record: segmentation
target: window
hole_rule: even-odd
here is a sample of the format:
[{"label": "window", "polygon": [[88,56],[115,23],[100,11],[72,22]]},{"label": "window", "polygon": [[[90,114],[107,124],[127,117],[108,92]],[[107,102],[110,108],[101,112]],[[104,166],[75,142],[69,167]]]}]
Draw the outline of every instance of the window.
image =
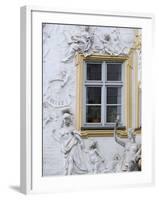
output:
[{"label": "window", "polygon": [[117,62],[103,61],[99,62],[93,61],[86,61],[84,67],[84,78],[83,85],[84,89],[83,111],[84,116],[83,127],[94,127],[105,128],[112,127],[118,115],[119,116],[120,124],[124,123],[123,122],[123,101],[122,103],[123,95],[123,87],[124,89],[123,80],[123,66],[122,62]]},{"label": "window", "polygon": [[[113,136],[114,122],[118,115],[120,119],[119,129],[118,132],[122,137],[126,137],[126,128],[132,127],[133,119],[137,119],[137,117],[133,117],[133,113],[138,113],[137,103],[132,102],[137,98],[132,99],[132,95],[131,95],[134,90],[132,83],[134,83],[132,80],[135,80],[136,87],[138,86],[136,80],[137,79],[133,79],[133,75],[137,74],[135,71],[132,75],[133,70],[132,65],[132,58],[131,54],[127,56],[122,56],[104,55],[96,54],[85,57],[85,56],[81,54],[77,54],[75,58],[76,70],[76,112],[75,123],[76,129],[80,132],[81,136],[85,137],[108,136]],[[133,68],[137,71],[137,67]]]}]

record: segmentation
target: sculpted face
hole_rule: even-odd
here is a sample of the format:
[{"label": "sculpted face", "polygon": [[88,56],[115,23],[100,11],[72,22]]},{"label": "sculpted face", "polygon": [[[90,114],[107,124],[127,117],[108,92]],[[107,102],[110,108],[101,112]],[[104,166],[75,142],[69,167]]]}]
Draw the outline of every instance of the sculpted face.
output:
[{"label": "sculpted face", "polygon": [[65,125],[68,126],[71,124],[71,115],[69,113],[65,113],[63,116],[63,120]]}]

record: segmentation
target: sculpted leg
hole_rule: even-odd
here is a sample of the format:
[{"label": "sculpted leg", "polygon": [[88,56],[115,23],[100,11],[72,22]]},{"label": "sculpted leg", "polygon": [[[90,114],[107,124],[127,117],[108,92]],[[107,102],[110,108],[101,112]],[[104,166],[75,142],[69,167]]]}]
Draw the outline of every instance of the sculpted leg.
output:
[{"label": "sculpted leg", "polygon": [[69,158],[68,165],[68,174],[66,175],[71,175],[73,172],[73,159],[71,158]]}]

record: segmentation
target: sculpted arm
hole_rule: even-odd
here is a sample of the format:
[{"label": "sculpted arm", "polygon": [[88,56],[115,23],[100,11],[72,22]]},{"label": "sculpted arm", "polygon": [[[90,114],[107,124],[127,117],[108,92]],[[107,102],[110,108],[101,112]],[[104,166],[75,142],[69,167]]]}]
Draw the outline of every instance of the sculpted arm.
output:
[{"label": "sculpted arm", "polygon": [[117,136],[117,132],[118,122],[120,120],[117,119],[115,124],[114,131],[114,138],[117,143],[124,147],[125,147],[126,143]]},{"label": "sculpted arm", "polygon": [[75,137],[76,137],[80,144],[83,149],[84,147],[84,143],[79,134],[76,130],[74,131],[73,132]]}]

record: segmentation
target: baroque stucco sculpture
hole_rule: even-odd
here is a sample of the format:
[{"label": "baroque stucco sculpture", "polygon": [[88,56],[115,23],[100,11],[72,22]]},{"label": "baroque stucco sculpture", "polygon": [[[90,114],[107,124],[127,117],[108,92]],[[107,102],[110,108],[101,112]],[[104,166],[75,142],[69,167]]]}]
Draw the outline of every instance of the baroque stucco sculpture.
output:
[{"label": "baroque stucco sculpture", "polygon": [[85,147],[84,142],[79,133],[75,129],[72,123],[72,116],[69,111],[64,112],[62,118],[62,124],[60,129],[53,129],[52,134],[55,139],[61,146],[61,151],[63,155],[64,161],[64,175],[82,174],[91,173],[103,173],[112,172],[141,171],[141,145],[138,145],[135,140],[134,130],[131,128],[128,129],[128,141],[125,141],[117,137],[117,133],[118,121],[117,119],[114,130],[114,135],[115,141],[123,147],[124,147],[124,153],[125,154],[121,155],[116,152],[112,157],[111,166],[107,167],[105,158],[101,153],[98,146],[98,142],[94,140],[90,142],[88,148]]},{"label": "baroque stucco sculpture", "polygon": [[59,72],[54,79],[49,81],[49,85],[47,89],[45,94],[44,95],[44,100],[49,103],[52,107],[56,108],[60,108],[65,107],[70,105],[71,101],[71,95],[66,90],[65,86],[66,86],[68,82],[70,77],[69,76],[68,72],[65,70],[63,70]]},{"label": "baroque stucco sculpture", "polygon": [[[137,42],[140,37],[133,31],[135,30],[109,27],[94,27],[76,26],[60,25],[46,24],[43,30],[43,50],[44,61],[43,66],[44,70],[43,81],[44,79],[43,107],[43,125],[44,145],[43,156],[46,163],[44,166],[44,176],[51,175],[67,174],[88,173],[119,172],[123,171],[124,166],[122,164],[125,159],[125,148],[114,141],[114,137],[102,137],[102,141],[100,137],[93,138],[97,143],[97,147],[91,147],[90,142],[92,138],[81,138],[79,134],[77,134],[81,140],[85,144],[85,148],[80,148],[81,155],[83,156],[83,161],[86,165],[83,170],[78,170],[69,168],[69,170],[62,169],[68,166],[64,164],[67,159],[64,158],[64,153],[61,153],[63,137],[60,137],[61,133],[66,128],[63,124],[61,127],[61,121],[64,120],[60,112],[64,109],[68,109],[71,110],[71,119],[76,120],[75,104],[76,102],[76,67],[73,59],[76,53],[82,53],[86,57],[92,54],[103,55],[107,54],[111,56],[118,55],[127,55],[133,46],[135,37]],[[137,156],[136,154],[136,159],[138,163],[138,170],[141,165],[141,146]],[[136,42],[135,45],[141,56],[141,44]],[[137,143],[140,143],[141,135],[137,135],[136,139]],[[75,129],[74,123],[71,122],[74,132],[78,133]],[[102,152],[102,158],[100,159],[97,152]],[[51,138],[52,135],[60,141],[58,142]],[[121,140],[127,142],[126,138]],[[80,146],[79,142],[76,146]],[[54,127],[54,132],[51,131]],[[72,155],[74,154],[72,150]],[[106,163],[107,165],[103,167]],[[139,66],[139,59],[138,64]]]},{"label": "baroque stucco sculpture", "polygon": [[123,156],[121,160],[122,161],[118,163],[118,167],[120,167],[120,170],[123,171],[138,171],[139,166],[138,165],[138,160],[141,154],[141,146],[140,146],[136,143],[135,138],[134,130],[133,128],[129,128],[128,131],[128,141],[125,141],[121,139],[117,136],[117,129],[119,121],[117,118],[115,125],[114,132],[114,138],[117,143],[123,147],[124,147],[124,152]]},{"label": "baroque stucco sculpture", "polygon": [[108,31],[103,34],[103,35],[96,33],[95,28],[93,32],[88,25],[86,26],[84,31],[81,30],[78,34],[71,35],[66,37],[66,41],[68,46],[65,53],[65,58],[61,61],[65,63],[72,60],[76,53],[81,53],[86,57],[94,53],[102,54],[115,55],[115,56],[120,55],[125,55],[129,53],[129,51],[133,44],[131,40],[124,41],[121,35],[119,28],[112,28]]},{"label": "baroque stucco sculpture", "polygon": [[100,38],[100,40],[102,44],[101,46],[102,46],[101,52],[104,54],[115,55],[124,55],[128,53],[127,51],[128,51],[127,45],[123,43],[123,42],[120,36],[120,31],[118,29],[114,28],[110,33],[105,33],[103,38]]},{"label": "baroque stucco sculpture", "polygon": [[83,162],[84,158],[83,151],[81,150],[85,147],[84,146],[83,142],[78,133],[77,133],[72,125],[72,123],[71,114],[67,112],[63,114],[63,123],[61,128],[58,132],[57,134],[56,130],[54,130],[52,131],[55,138],[61,145],[61,152],[63,153],[64,157],[64,170],[65,170],[64,174],[66,175],[79,174],[83,174],[88,172],[86,165],[85,167],[85,162]]},{"label": "baroque stucco sculpture", "polygon": [[92,141],[87,152],[88,152],[88,157],[89,161],[90,171],[92,173],[100,173],[104,172],[102,173],[106,172],[106,167],[105,160],[100,151],[99,150],[97,141]]},{"label": "baroque stucco sculpture", "polygon": [[105,160],[100,151],[98,147],[98,143],[95,141],[91,141],[91,142],[88,149],[86,149],[84,143],[79,134],[74,128],[72,124],[72,117],[70,113],[66,111],[63,115],[63,120],[61,128],[58,132],[55,129],[52,131],[54,139],[59,142],[61,146],[61,152],[63,153],[64,159],[64,174],[67,175],[77,174],[94,173],[104,173],[108,171],[106,167]]},{"label": "baroque stucco sculpture", "polygon": [[79,34],[75,35],[71,35],[70,40],[69,38],[67,42],[68,46],[68,47],[66,51],[65,58],[61,61],[63,62],[67,62],[72,58],[73,58],[76,52],[78,52],[84,54],[85,56],[89,55],[89,50],[91,49],[93,42],[93,34],[91,33],[90,32],[89,26],[86,26],[83,32],[82,30]]}]

